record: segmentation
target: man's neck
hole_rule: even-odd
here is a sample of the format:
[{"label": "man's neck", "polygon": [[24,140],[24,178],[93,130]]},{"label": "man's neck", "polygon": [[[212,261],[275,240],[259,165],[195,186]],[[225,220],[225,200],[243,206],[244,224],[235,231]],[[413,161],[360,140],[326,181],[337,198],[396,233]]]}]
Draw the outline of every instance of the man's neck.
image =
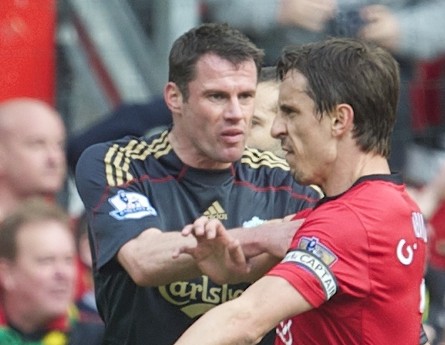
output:
[{"label": "man's neck", "polygon": [[13,328],[23,334],[27,335],[35,333],[44,330],[46,323],[42,320],[37,320],[35,313],[31,313],[26,310],[26,306],[21,302],[5,301],[3,305],[4,320],[8,326]]},{"label": "man's neck", "polygon": [[24,195],[20,195],[16,193],[9,188],[0,186],[0,222],[17,208],[19,204],[26,199],[32,197],[40,197],[44,198],[48,200],[55,200],[56,196],[55,195],[37,194]]},{"label": "man's neck", "polygon": [[322,187],[326,196],[334,196],[343,193],[347,190],[360,178],[364,176],[380,174],[390,174],[390,169],[386,158],[372,153],[366,153],[368,154],[360,153],[360,158],[351,162],[351,158],[337,161],[332,169],[328,179]]},{"label": "man's neck", "polygon": [[3,221],[10,213],[14,211],[23,199],[22,199],[15,194],[11,192],[7,189],[4,189],[0,188],[0,221]]}]

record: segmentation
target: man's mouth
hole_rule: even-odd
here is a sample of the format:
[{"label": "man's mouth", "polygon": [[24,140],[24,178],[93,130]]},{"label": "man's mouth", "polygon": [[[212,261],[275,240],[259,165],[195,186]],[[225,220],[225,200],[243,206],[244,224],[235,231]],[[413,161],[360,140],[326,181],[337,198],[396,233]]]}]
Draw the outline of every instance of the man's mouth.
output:
[{"label": "man's mouth", "polygon": [[243,131],[241,130],[234,129],[232,130],[227,130],[222,132],[221,135],[225,142],[231,144],[235,144],[241,142],[239,141],[243,141],[245,136]]}]

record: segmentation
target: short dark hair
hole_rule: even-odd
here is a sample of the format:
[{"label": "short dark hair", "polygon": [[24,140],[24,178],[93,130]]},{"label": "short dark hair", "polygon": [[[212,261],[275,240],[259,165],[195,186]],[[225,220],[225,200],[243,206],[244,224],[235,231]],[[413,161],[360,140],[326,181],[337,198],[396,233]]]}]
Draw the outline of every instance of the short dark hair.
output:
[{"label": "short dark hair", "polygon": [[15,260],[17,255],[17,240],[18,234],[25,225],[42,221],[53,220],[65,225],[68,229],[70,228],[69,217],[67,213],[59,206],[42,198],[35,197],[26,200],[12,213],[3,220],[0,225],[0,258],[5,258],[11,260]]},{"label": "short dark hair", "polygon": [[365,152],[375,152],[387,158],[390,154],[391,136],[395,121],[400,85],[399,67],[395,59],[390,53],[375,45],[351,38],[331,38],[324,41],[311,43],[301,46],[289,46],[284,49],[277,63],[277,72],[281,80],[290,70],[295,70],[305,76],[307,83],[307,94],[314,100],[317,112],[321,117],[325,113],[333,110],[337,104],[344,103],[350,104],[354,111],[354,124],[353,135],[361,149]]},{"label": "short dark hair", "polygon": [[257,48],[253,42],[245,35],[240,31],[226,24],[216,23],[205,23],[188,31],[182,35],[174,42],[169,55],[169,81],[173,82],[177,85],[186,101],[188,98],[188,84],[196,78],[196,66],[197,62],[203,55],[210,54],[214,54],[236,65],[252,59],[256,65],[258,74],[259,75],[264,56],[263,50]]}]

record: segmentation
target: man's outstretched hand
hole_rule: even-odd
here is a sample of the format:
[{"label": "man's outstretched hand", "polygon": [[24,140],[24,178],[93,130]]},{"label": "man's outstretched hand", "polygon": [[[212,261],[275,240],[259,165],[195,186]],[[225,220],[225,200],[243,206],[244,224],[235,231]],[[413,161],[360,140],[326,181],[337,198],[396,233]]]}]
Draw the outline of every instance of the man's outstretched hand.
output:
[{"label": "man's outstretched hand", "polygon": [[183,236],[194,236],[197,241],[196,246],[184,246],[177,249],[173,254],[173,258],[177,258],[182,254],[188,254],[193,257],[202,273],[207,275],[215,282],[221,284],[232,281],[241,275],[245,275],[250,272],[250,265],[244,254],[239,241],[231,236],[230,234],[220,221],[215,219],[209,219],[203,216],[199,218],[192,224],[186,225],[181,232]]}]

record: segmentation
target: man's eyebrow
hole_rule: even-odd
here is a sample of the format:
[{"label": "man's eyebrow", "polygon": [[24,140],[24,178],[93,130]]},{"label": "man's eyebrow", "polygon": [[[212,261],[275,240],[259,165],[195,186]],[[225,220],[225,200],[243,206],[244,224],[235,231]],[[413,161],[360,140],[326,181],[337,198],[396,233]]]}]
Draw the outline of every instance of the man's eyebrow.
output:
[{"label": "man's eyebrow", "polygon": [[296,110],[292,107],[286,104],[280,104],[279,107],[280,110],[287,113],[290,112],[294,111]]}]

